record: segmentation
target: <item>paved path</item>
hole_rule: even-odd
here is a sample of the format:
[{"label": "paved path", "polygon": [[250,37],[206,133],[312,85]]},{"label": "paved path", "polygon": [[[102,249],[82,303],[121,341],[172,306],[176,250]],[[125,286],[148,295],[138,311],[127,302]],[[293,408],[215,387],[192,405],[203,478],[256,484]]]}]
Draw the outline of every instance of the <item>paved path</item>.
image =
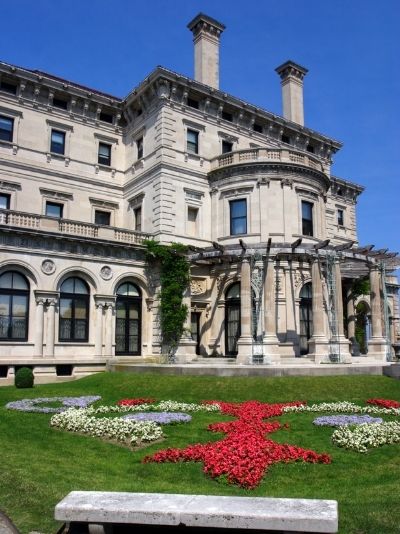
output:
[{"label": "paved path", "polygon": [[0,510],[0,534],[19,534],[19,532],[8,517],[2,512]]}]

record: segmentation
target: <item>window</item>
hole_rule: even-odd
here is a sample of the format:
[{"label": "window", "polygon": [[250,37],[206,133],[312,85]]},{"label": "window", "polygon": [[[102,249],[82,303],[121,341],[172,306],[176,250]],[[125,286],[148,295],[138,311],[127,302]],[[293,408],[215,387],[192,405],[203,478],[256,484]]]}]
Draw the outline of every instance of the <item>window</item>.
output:
[{"label": "window", "polygon": [[141,137],[136,141],[137,151],[137,159],[139,159],[143,158],[144,153],[143,152],[143,137]]},{"label": "window", "polygon": [[199,133],[196,131],[188,129],[187,132],[187,151],[191,153],[198,154],[199,148]]},{"label": "window", "polygon": [[233,147],[233,143],[225,140],[222,140],[222,154],[232,152]]},{"label": "window", "polygon": [[142,209],[140,205],[139,207],[135,208],[134,211],[134,218],[135,230],[139,232],[143,231],[142,230]]},{"label": "window", "polygon": [[233,122],[233,115],[231,113],[224,111],[222,111],[222,119],[227,120],[225,121]]},{"label": "window", "polygon": [[59,341],[71,342],[78,341],[84,342],[88,340],[89,299],[89,290],[87,284],[81,279],[77,277],[72,277],[65,280],[60,287],[60,302],[59,311],[60,315],[59,326]]},{"label": "window", "polygon": [[9,210],[10,208],[10,194],[0,193],[0,209]]},{"label": "window", "polygon": [[12,142],[13,138],[13,130],[14,120],[11,118],[3,116],[0,116],[0,140]]},{"label": "window", "polygon": [[259,123],[254,123],[253,126],[253,130],[256,132],[261,133],[263,132],[263,128],[262,125],[258,124]]},{"label": "window", "polygon": [[58,218],[62,218],[63,216],[63,204],[46,201],[46,216],[51,217]]},{"label": "window", "polygon": [[15,83],[4,80],[1,80],[0,83],[0,90],[11,94],[16,95],[17,90],[17,86]]},{"label": "window", "polygon": [[196,236],[198,232],[197,229],[198,214],[199,212],[198,208],[192,207],[188,207],[187,218],[188,218],[187,223],[187,233],[192,236]]},{"label": "window", "polygon": [[3,273],[0,277],[0,340],[26,341],[28,337],[28,321],[29,299],[29,284],[25,277],[17,272],[10,271]]},{"label": "window", "polygon": [[281,139],[281,141],[287,144],[290,144],[290,137],[284,134],[282,134]]},{"label": "window", "polygon": [[188,98],[187,103],[188,106],[193,108],[198,109],[199,107],[199,102],[197,100],[190,98]]},{"label": "window", "polygon": [[100,210],[95,210],[95,224],[109,226],[111,220],[111,216],[110,212],[108,212]]},{"label": "window", "polygon": [[104,112],[100,112],[100,116],[99,117],[100,121],[106,122],[112,124],[113,122],[113,115],[109,113]]},{"label": "window", "polygon": [[307,145],[306,150],[311,153],[314,153],[315,151],[314,147],[311,145]]},{"label": "window", "polygon": [[302,234],[306,236],[313,236],[313,204],[307,201],[302,201],[301,205],[302,207]]},{"label": "window", "polygon": [[51,141],[50,152],[58,154],[64,155],[65,151],[65,132],[60,131],[56,130],[52,130],[51,133]]},{"label": "window", "polygon": [[103,165],[110,166],[111,164],[111,145],[104,143],[99,142],[98,159],[98,163]]},{"label": "window", "polygon": [[340,226],[344,226],[344,210],[342,209],[338,209],[337,212],[337,224]]},{"label": "window", "polygon": [[53,106],[62,109],[67,110],[68,105],[68,101],[57,97],[54,97],[53,100]]},{"label": "window", "polygon": [[230,235],[247,234],[247,204],[246,199],[241,199],[239,200],[234,200],[230,201]]}]

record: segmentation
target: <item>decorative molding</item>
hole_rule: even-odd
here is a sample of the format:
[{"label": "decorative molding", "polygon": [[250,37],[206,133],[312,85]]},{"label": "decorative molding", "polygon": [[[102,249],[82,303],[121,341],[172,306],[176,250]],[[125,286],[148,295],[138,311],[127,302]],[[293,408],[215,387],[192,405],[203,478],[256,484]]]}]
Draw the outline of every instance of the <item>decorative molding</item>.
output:
[{"label": "decorative molding", "polygon": [[46,119],[46,121],[47,125],[53,128],[57,128],[62,130],[69,131],[73,132],[73,127],[74,126],[63,123],[55,121],[50,119]]},{"label": "decorative molding", "polygon": [[128,204],[132,207],[139,205],[142,203],[146,193],[142,192],[138,194],[137,194],[134,196],[127,199]]},{"label": "decorative molding", "polygon": [[205,293],[207,290],[207,283],[206,279],[194,279],[192,278],[190,282],[190,291],[191,295],[199,295]]},{"label": "decorative molding", "polygon": [[231,197],[245,194],[249,194],[253,191],[254,187],[252,186],[242,186],[238,185],[237,187],[221,191],[220,198],[228,197],[233,196]]},{"label": "decorative molding", "polygon": [[1,106],[0,107],[0,113],[3,114],[13,117],[19,117],[23,118],[23,114],[21,111]]},{"label": "decorative molding", "polygon": [[20,191],[22,188],[20,183],[15,182],[11,182],[3,180],[0,180],[0,190],[11,191]]},{"label": "decorative molding", "polygon": [[119,203],[115,202],[107,201],[108,200],[98,199],[93,197],[89,197],[89,201],[92,206],[105,208],[112,209],[118,209],[119,207]]},{"label": "decorative molding", "polygon": [[39,188],[40,192],[43,196],[54,199],[67,201],[72,200],[73,200],[73,194],[71,193],[64,192],[46,189],[44,188]]},{"label": "decorative molding", "polygon": [[203,124],[192,121],[184,118],[185,119],[182,119],[183,124],[187,127],[195,129],[195,130],[204,131],[206,130],[206,126]]},{"label": "decorative molding", "polygon": [[100,274],[101,278],[105,280],[109,280],[112,279],[113,275],[113,272],[111,268],[107,264],[100,269]]},{"label": "decorative molding", "polygon": [[117,138],[111,137],[108,136],[97,132],[96,132],[93,134],[95,138],[101,141],[103,141],[107,143],[115,144],[119,144],[119,140]]}]

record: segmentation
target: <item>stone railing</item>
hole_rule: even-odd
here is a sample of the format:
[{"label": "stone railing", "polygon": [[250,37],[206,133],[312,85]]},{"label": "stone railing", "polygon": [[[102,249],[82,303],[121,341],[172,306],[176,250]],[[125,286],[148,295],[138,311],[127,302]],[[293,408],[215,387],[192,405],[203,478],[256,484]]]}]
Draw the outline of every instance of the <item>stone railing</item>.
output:
[{"label": "stone railing", "polygon": [[129,244],[140,244],[146,239],[150,239],[150,234],[147,234],[126,229],[100,225],[76,221],[65,219],[61,219],[28,213],[9,210],[0,210],[0,226],[18,227],[19,228],[52,232],[74,236],[100,239]]},{"label": "stone railing", "polygon": [[219,155],[211,160],[211,171],[231,165],[237,165],[255,162],[277,162],[301,165],[325,173],[325,169],[322,163],[315,157],[300,151],[274,148],[253,148],[251,149],[241,150]]}]

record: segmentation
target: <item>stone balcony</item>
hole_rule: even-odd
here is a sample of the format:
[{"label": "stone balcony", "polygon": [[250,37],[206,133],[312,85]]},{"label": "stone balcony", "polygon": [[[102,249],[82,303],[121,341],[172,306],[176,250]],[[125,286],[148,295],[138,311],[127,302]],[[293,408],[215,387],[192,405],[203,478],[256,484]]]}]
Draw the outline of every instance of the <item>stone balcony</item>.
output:
[{"label": "stone balcony", "polygon": [[247,164],[260,163],[266,164],[271,163],[278,163],[305,167],[311,170],[319,172],[329,176],[329,163],[324,164],[316,157],[302,151],[274,148],[252,148],[250,149],[240,150],[220,155],[212,159],[210,163],[212,172],[225,167]]},{"label": "stone balcony", "polygon": [[0,228],[5,227],[56,233],[71,236],[105,240],[116,242],[123,244],[142,244],[144,240],[149,239],[152,235],[127,229],[82,222],[66,219],[62,219],[24,212],[9,210],[0,210]]}]

